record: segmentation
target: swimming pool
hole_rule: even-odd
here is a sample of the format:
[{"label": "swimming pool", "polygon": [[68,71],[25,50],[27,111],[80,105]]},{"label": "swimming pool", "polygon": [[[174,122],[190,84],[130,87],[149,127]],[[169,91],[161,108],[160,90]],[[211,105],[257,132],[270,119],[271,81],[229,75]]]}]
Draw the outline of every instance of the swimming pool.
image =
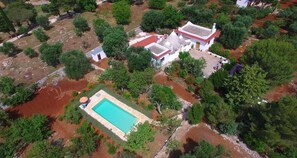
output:
[{"label": "swimming pool", "polygon": [[92,108],[96,113],[112,124],[122,131],[127,134],[135,124],[137,120],[137,118],[121,108],[109,100],[105,98],[102,100]]}]

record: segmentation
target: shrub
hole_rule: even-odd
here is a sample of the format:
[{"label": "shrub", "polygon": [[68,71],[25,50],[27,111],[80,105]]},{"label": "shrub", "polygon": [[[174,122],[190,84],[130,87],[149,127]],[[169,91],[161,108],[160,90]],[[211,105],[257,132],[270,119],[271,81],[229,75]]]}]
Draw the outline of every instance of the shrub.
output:
[{"label": "shrub", "polygon": [[162,13],[158,11],[152,10],[148,11],[143,14],[142,20],[140,25],[142,30],[148,32],[156,31],[156,29],[162,27],[163,25],[164,17]]},{"label": "shrub", "polygon": [[113,16],[116,20],[117,24],[127,24],[131,21],[129,19],[131,15],[130,5],[126,2],[128,1],[121,1],[114,3],[112,6],[112,12]]},{"label": "shrub", "polygon": [[184,7],[185,7],[186,3],[186,2],[182,0],[178,2],[177,6],[181,8]]},{"label": "shrub", "polygon": [[60,116],[61,119],[66,121],[68,123],[75,124],[79,124],[81,120],[82,117],[77,106],[73,105],[68,105],[66,106],[65,106],[63,115]]},{"label": "shrub", "polygon": [[187,91],[190,92],[194,92],[195,88],[193,85],[189,85],[187,88]]},{"label": "shrub", "polygon": [[17,54],[18,52],[18,48],[11,42],[4,42],[2,46],[0,46],[0,52],[1,52],[6,55],[11,56],[13,56]]},{"label": "shrub", "polygon": [[196,80],[195,81],[195,77],[191,76],[189,76],[185,79],[186,83],[190,84],[194,84]]},{"label": "shrub", "polygon": [[90,28],[86,19],[82,17],[78,16],[76,16],[73,21],[73,24],[78,32],[84,32],[89,30]]},{"label": "shrub", "polygon": [[197,104],[195,104],[189,109],[188,114],[188,118],[192,125],[193,124],[198,124],[200,121],[201,123],[201,121],[204,116],[203,108],[201,104],[195,103]]},{"label": "shrub", "polygon": [[40,28],[35,30],[34,29],[33,33],[36,38],[41,42],[46,42],[49,38],[44,31]]},{"label": "shrub", "polygon": [[24,49],[24,54],[29,57],[31,58],[36,57],[38,56],[37,52],[33,49],[29,47],[29,48]]},{"label": "shrub", "polygon": [[76,91],[72,91],[72,96],[74,97],[78,95],[78,92]]},{"label": "shrub", "polygon": [[21,26],[18,30],[18,34],[22,34],[27,35],[29,31],[27,27]]},{"label": "shrub", "polygon": [[50,27],[50,23],[48,17],[46,16],[41,15],[41,16],[36,17],[36,21],[38,25],[39,25],[45,29],[49,29]]},{"label": "shrub", "polygon": [[108,147],[108,153],[112,155],[114,155],[116,152],[116,148],[113,144],[109,144]]},{"label": "shrub", "polygon": [[198,92],[201,98],[205,99],[206,98],[214,94],[214,87],[212,83],[210,81],[206,80],[202,83],[202,84]]},{"label": "shrub", "polygon": [[183,69],[183,70],[180,71],[179,76],[185,79],[187,75],[187,71]]},{"label": "shrub", "polygon": [[163,9],[166,5],[166,0],[149,0],[148,4],[151,9]]},{"label": "shrub", "polygon": [[238,124],[233,121],[228,123],[223,123],[219,125],[219,129],[221,133],[231,135],[236,135],[238,133],[237,126],[238,128]]}]

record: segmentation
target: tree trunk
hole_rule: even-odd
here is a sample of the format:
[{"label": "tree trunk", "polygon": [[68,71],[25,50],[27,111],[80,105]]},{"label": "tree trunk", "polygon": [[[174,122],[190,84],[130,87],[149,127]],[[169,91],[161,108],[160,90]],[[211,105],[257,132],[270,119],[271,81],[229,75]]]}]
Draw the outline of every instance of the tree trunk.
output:
[{"label": "tree trunk", "polygon": [[161,109],[161,105],[159,103],[155,103],[157,104],[157,110],[159,114],[162,114]]}]

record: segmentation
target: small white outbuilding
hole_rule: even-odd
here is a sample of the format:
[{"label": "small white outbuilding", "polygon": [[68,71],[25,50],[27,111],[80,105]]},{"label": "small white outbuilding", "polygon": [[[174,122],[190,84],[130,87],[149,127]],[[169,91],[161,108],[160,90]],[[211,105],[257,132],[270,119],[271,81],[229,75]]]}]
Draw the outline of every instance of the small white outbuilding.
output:
[{"label": "small white outbuilding", "polygon": [[97,47],[87,53],[86,55],[88,58],[92,58],[95,62],[98,62],[103,59],[107,57],[104,51],[100,45],[99,47]]}]

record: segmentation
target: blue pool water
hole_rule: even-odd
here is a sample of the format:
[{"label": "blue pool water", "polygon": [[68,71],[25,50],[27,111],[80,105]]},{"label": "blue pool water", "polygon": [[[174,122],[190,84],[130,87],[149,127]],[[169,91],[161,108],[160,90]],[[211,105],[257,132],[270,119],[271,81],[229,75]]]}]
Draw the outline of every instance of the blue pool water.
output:
[{"label": "blue pool water", "polygon": [[105,119],[112,124],[125,133],[128,133],[134,125],[136,122],[137,118],[118,106],[112,102],[105,98],[92,108],[94,111]]}]

